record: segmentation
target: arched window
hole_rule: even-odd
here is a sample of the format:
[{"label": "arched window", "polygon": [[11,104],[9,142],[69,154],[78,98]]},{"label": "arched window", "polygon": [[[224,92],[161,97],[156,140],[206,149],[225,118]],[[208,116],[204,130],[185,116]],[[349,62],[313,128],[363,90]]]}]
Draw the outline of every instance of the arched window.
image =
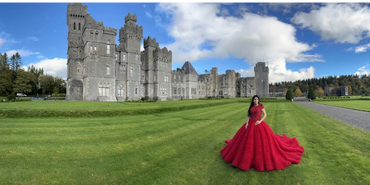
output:
[{"label": "arched window", "polygon": [[123,84],[119,85],[118,89],[117,96],[121,96],[122,98],[123,94],[123,85],[121,85]]},{"label": "arched window", "polygon": [[79,30],[81,30],[81,23],[79,23]]},{"label": "arched window", "polygon": [[110,45],[108,40],[107,45],[107,54],[110,54]]},{"label": "arched window", "polygon": [[126,57],[125,54],[122,55],[123,60],[124,62]]},{"label": "arched window", "polygon": [[74,21],[74,30],[76,30],[76,23]]},{"label": "arched window", "polygon": [[110,75],[110,66],[108,62],[106,69],[106,75]]}]

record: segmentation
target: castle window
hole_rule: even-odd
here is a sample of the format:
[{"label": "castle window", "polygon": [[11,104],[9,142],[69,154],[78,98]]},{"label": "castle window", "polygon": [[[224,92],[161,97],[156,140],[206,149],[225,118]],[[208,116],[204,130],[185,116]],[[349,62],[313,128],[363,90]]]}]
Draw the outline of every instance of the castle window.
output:
[{"label": "castle window", "polygon": [[178,88],[178,93],[181,94],[181,88]]},{"label": "castle window", "polygon": [[115,60],[117,60],[118,59],[118,55],[116,53],[115,55]]},{"label": "castle window", "polygon": [[107,54],[110,54],[110,49],[109,40],[107,43]]},{"label": "castle window", "polygon": [[92,52],[93,51],[93,47],[91,45],[90,47],[90,52]]},{"label": "castle window", "polygon": [[99,96],[109,96],[110,87],[109,83],[106,83],[102,84],[104,83],[99,83]]},{"label": "castle window", "polygon": [[76,30],[76,23],[74,21],[74,30]]},{"label": "castle window", "polygon": [[97,51],[97,46],[94,46],[94,50]]},{"label": "castle window", "polygon": [[174,94],[178,94],[176,92],[177,88],[174,88]]},{"label": "castle window", "polygon": [[123,55],[122,58],[123,56],[123,60],[124,62],[126,57],[124,53]]},{"label": "castle window", "polygon": [[98,31],[97,30],[95,34],[98,35]]},{"label": "castle window", "polygon": [[81,23],[79,23],[79,30],[81,30]]},{"label": "castle window", "polygon": [[110,68],[109,63],[106,68],[106,75],[110,75]]},{"label": "castle window", "polygon": [[137,86],[135,89],[135,94],[138,94],[137,90],[138,90]]},{"label": "castle window", "polygon": [[138,60],[138,55],[135,56],[136,60],[137,62]]},{"label": "castle window", "polygon": [[131,77],[133,73],[133,66],[131,66],[130,73]]},{"label": "castle window", "polygon": [[123,85],[120,85],[118,89],[117,96],[118,96],[122,97],[123,95]]},{"label": "castle window", "polygon": [[157,81],[157,77],[158,76],[154,75],[154,81]]}]

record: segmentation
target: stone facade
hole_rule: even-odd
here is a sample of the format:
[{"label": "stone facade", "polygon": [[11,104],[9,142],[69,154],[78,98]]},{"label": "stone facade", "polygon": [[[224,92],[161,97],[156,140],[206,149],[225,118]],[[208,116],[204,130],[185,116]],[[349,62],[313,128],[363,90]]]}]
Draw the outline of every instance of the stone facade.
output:
[{"label": "stone facade", "polygon": [[331,96],[335,95],[340,96],[348,96],[348,86],[343,86],[339,87],[325,87],[324,92],[326,97],[327,96]]},{"label": "stone facade", "polygon": [[249,97],[257,94],[262,97],[268,97],[269,91],[268,68],[264,62],[258,62],[255,67],[255,77],[244,77],[232,70],[227,70],[225,74],[218,74],[218,69],[214,67],[209,74],[198,74],[190,62],[186,61],[182,67],[172,71],[172,52],[165,47],[161,49],[155,38],[148,37],[144,39],[144,51],[140,51],[140,44],[143,39],[143,27],[136,24],[137,16],[130,13],[125,17],[125,25],[119,29],[119,45],[116,44],[117,28],[105,27],[101,21],[96,22],[92,16],[87,13],[87,6],[80,3],[68,4],[67,13],[68,36],[67,87],[67,93],[66,100],[85,101],[115,101],[138,100],[142,98],[160,100],[194,99],[208,97]]}]

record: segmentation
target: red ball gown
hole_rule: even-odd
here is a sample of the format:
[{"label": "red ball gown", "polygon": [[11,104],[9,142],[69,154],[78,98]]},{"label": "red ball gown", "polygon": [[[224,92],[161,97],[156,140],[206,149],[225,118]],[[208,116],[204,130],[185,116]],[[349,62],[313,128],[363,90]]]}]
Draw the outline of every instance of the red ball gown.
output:
[{"label": "red ball gown", "polygon": [[292,163],[299,163],[305,148],[301,147],[295,137],[290,138],[285,135],[281,135],[275,134],[267,124],[267,123],[263,121],[259,124],[255,126],[255,122],[261,119],[261,110],[265,107],[261,104],[251,107],[251,116],[249,119],[247,128],[245,128],[245,123],[237,132],[233,138],[229,140],[224,140],[227,144],[220,152],[224,160],[229,163],[232,162],[232,165],[246,171],[253,167],[257,171],[261,171],[280,170],[285,168]]}]

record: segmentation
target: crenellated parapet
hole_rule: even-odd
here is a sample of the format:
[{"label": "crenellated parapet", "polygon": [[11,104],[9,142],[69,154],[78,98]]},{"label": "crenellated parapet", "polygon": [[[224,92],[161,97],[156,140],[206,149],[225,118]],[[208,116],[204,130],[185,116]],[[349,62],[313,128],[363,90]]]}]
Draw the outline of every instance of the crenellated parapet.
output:
[{"label": "crenellated parapet", "polygon": [[112,35],[115,36],[117,35],[117,29],[115,28],[110,27],[106,26],[108,27],[104,27],[103,33],[106,34]]},{"label": "crenellated parapet", "polygon": [[75,3],[73,4],[69,3],[67,8],[67,26],[69,23],[70,19],[68,19],[68,17],[78,18],[80,19],[84,19],[86,14],[87,14],[87,5],[83,5],[80,3]]},{"label": "crenellated parapet", "polygon": [[135,36],[141,39],[143,36],[143,27],[141,26],[135,25],[131,25],[125,24],[123,28],[122,26],[121,29],[119,31],[119,36],[120,40],[123,39],[126,34],[134,35]]},{"label": "crenellated parapet", "polygon": [[158,46],[154,52],[154,59],[159,60],[163,62],[170,63],[172,63],[172,51],[169,50],[165,47],[161,49]]},{"label": "crenellated parapet", "polygon": [[134,21],[136,24],[137,20],[137,15],[135,14],[133,15],[129,12],[127,16],[125,16],[125,23],[127,23],[129,21]]},{"label": "crenellated parapet", "polygon": [[159,48],[159,45],[156,41],[156,39],[155,36],[152,40],[150,36],[149,35],[147,39],[144,38],[144,48],[146,48],[150,46],[152,47]]}]

